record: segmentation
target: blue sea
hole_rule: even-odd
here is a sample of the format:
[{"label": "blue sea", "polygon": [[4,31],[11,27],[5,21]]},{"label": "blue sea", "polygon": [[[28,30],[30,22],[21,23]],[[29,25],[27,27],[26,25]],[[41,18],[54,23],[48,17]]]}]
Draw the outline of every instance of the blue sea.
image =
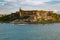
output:
[{"label": "blue sea", "polygon": [[0,24],[0,40],[60,40],[60,23],[55,23],[53,24]]}]

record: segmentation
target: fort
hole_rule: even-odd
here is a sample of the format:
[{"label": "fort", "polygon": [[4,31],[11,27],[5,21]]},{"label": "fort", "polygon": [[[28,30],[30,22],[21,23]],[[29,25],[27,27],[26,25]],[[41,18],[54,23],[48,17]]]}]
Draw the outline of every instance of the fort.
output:
[{"label": "fort", "polygon": [[20,9],[18,12],[14,13],[11,14],[14,15],[18,15],[19,19],[24,21],[27,22],[34,22],[32,23],[37,22],[38,22],[43,19],[46,20],[54,20],[54,18],[50,15],[55,14],[53,11],[49,11],[39,10],[24,10]]},{"label": "fort", "polygon": [[0,22],[5,23],[3,22],[8,23],[51,23],[60,22],[60,14],[58,14],[52,11],[39,10],[27,10],[19,9],[19,11],[17,11],[8,15],[7,15],[0,17]]}]

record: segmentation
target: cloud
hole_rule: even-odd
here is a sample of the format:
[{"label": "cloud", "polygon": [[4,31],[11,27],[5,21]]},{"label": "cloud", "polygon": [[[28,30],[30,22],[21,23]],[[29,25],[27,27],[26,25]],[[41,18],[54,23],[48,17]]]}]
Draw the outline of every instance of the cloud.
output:
[{"label": "cloud", "polygon": [[0,2],[0,6],[4,6],[7,2]]},{"label": "cloud", "polygon": [[56,12],[59,12],[60,10],[60,0],[4,0],[4,2],[0,2],[0,13],[9,13],[17,11],[20,7],[23,9],[28,10],[32,10],[30,9],[35,10],[33,9],[37,10],[35,9],[40,10],[52,10]]},{"label": "cloud", "polygon": [[60,3],[53,4],[49,4],[48,3],[44,4],[42,6],[42,4],[35,6],[37,5],[33,5],[31,6],[32,5],[28,6],[30,5],[24,6],[20,6],[23,8],[21,9],[28,10],[48,10],[53,11],[58,13],[59,11],[60,13]]},{"label": "cloud", "polygon": [[48,2],[45,3],[49,4],[56,4],[60,3],[60,1],[52,1]]},{"label": "cloud", "polygon": [[0,14],[8,14],[14,12],[15,12],[19,9],[17,7],[11,6],[0,6]]},{"label": "cloud", "polygon": [[10,2],[17,2],[17,0],[5,0],[3,1]]},{"label": "cloud", "polygon": [[25,4],[32,5],[36,5],[45,4],[43,3],[48,2],[52,0],[24,0],[20,1],[21,3],[19,4]]}]

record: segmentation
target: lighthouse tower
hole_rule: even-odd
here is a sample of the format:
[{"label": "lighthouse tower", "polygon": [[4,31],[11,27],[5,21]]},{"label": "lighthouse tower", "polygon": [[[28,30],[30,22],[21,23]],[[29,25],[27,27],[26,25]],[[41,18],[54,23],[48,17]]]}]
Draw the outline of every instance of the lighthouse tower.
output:
[{"label": "lighthouse tower", "polygon": [[20,7],[19,12],[20,17],[21,15],[21,11],[22,11]]}]

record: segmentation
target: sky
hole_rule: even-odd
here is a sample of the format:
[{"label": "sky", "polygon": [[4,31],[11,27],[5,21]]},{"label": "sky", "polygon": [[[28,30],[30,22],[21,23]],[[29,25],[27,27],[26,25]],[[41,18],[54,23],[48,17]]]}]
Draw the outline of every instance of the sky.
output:
[{"label": "sky", "polygon": [[20,8],[24,10],[48,10],[53,11],[59,13],[60,13],[60,0],[0,0],[0,14],[7,14],[18,11],[19,9]]}]

